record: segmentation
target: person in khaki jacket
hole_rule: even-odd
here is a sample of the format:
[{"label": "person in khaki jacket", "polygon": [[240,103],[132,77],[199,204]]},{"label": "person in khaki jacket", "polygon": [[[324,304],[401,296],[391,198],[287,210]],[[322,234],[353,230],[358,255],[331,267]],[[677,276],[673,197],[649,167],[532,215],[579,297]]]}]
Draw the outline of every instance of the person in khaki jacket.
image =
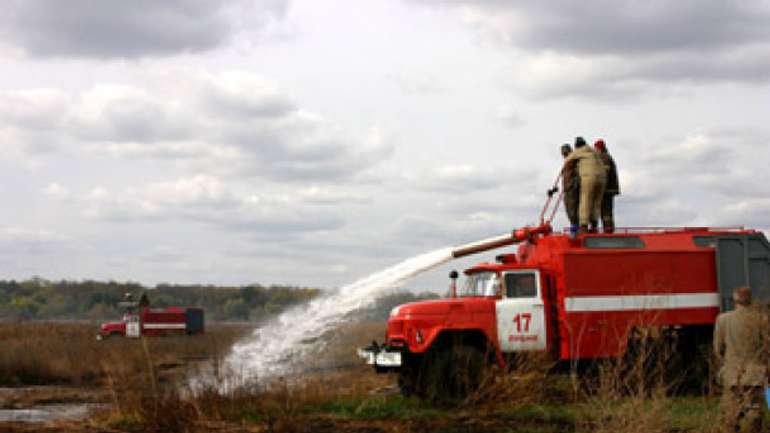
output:
[{"label": "person in khaki jacket", "polygon": [[759,432],[765,405],[764,391],[767,380],[768,348],[768,336],[766,315],[757,307],[752,305],[751,289],[747,287],[740,287],[734,290],[733,297],[736,307],[734,311],[723,313],[718,316],[715,326],[713,344],[723,392],[720,407],[725,424],[729,431],[744,431]]},{"label": "person in khaki jacket", "polygon": [[590,223],[591,231],[596,231],[601,211],[601,206],[607,177],[604,165],[600,157],[591,147],[587,145],[583,137],[576,137],[575,142],[575,149],[565,160],[562,172],[572,164],[576,164],[577,169],[580,180],[579,221],[581,234],[587,232]]}]

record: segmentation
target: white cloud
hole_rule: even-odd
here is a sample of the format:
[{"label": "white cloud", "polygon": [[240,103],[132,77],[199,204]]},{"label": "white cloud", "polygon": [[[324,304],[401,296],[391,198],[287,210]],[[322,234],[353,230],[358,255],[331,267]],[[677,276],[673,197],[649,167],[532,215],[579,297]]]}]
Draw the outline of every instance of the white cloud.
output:
[{"label": "white cloud", "polygon": [[770,136],[749,131],[739,132],[702,129],[685,135],[679,139],[662,139],[650,151],[641,153],[635,158],[618,160],[622,194],[615,200],[622,212],[616,212],[618,224],[625,225],[623,221],[631,219],[633,224],[656,225],[694,225],[701,226],[742,225],[761,228],[767,224],[762,219],[770,176],[763,163],[770,158]]},{"label": "white cloud", "polygon": [[494,118],[501,123],[506,126],[512,128],[516,128],[521,126],[525,123],[523,119],[519,113],[515,110],[513,106],[506,104],[498,107],[494,114]]},{"label": "white cloud", "polygon": [[550,98],[566,96],[576,96],[595,99],[615,100],[646,95],[668,95],[682,93],[682,89],[693,86],[720,82],[754,84],[767,84],[770,80],[770,43],[762,45],[731,49],[713,54],[691,53],[657,53],[634,56],[624,55],[581,55],[548,51],[524,54],[511,70],[507,81],[518,91],[532,98]]},{"label": "white cloud", "polygon": [[211,206],[219,208],[225,208],[234,205],[236,200],[220,179],[206,175],[197,175],[190,178],[185,178],[169,182],[161,182],[148,185],[144,191],[144,197],[153,202],[174,206]]},{"label": "white cloud", "polygon": [[194,121],[193,114],[187,110],[182,101],[165,97],[148,89],[125,85],[108,85],[100,84],[80,94],[69,110],[61,112],[68,121],[62,128],[74,137],[85,142],[106,143],[142,143],[150,145],[162,141],[180,140],[189,137],[192,131],[189,125]]},{"label": "white cloud", "polygon": [[20,129],[28,128],[38,130],[48,130],[58,128],[62,119],[61,114],[65,112],[67,107],[71,102],[68,95],[61,90],[53,88],[36,88],[38,89],[19,90],[0,92],[0,121],[16,126]]},{"label": "white cloud", "polygon": [[[161,73],[176,81],[161,80],[145,87],[101,84],[81,93],[72,95],[44,90],[35,90],[0,94],[0,131],[4,127],[13,131],[12,137],[22,151],[54,151],[88,152],[122,158],[145,158],[182,164],[194,171],[212,171],[222,174],[284,180],[334,180],[350,178],[390,157],[393,147],[384,140],[385,134],[376,129],[353,134],[320,115],[299,108],[290,98],[260,76],[243,72],[225,72],[215,75],[185,71]],[[44,131],[55,131],[41,136]]]},{"label": "white cloud", "polygon": [[439,192],[454,193],[482,192],[496,189],[512,182],[521,187],[532,186],[534,170],[514,171],[508,168],[496,165],[482,166],[464,163],[439,166],[425,173],[408,177],[407,181],[420,189]]},{"label": "white cloud", "polygon": [[39,57],[47,56],[96,58],[153,57],[210,50],[226,44],[238,33],[246,30],[252,35],[267,27],[285,14],[288,0],[253,1],[247,0],[224,3],[195,0],[168,0],[161,2],[141,0],[129,2],[108,3],[86,0],[72,0],[65,2],[53,0],[9,0],[4,3],[4,11],[0,16],[0,29],[5,43],[21,49],[30,56]]},{"label": "white cloud", "polygon": [[285,94],[280,91],[277,87],[260,76],[239,71],[227,71],[217,76],[205,75],[204,81],[201,86],[199,103],[216,117],[233,117],[239,121],[262,118],[281,117],[297,109],[295,103]]},{"label": "white cloud", "polygon": [[438,1],[414,0],[417,4],[455,7],[464,22],[477,30],[484,40],[509,48],[517,60],[510,69],[509,80],[522,93],[536,98],[570,96],[597,98],[635,97],[648,94],[679,92],[679,87],[720,82],[762,84],[770,82],[770,32],[766,23],[770,15],[770,7],[762,3],[688,0],[673,3],[661,0],[641,3],[630,0],[609,2],[601,1],[576,3],[568,1],[544,2],[531,1],[509,2],[477,0]]},{"label": "white cloud", "polygon": [[413,74],[394,76],[392,75],[388,77],[395,82],[399,89],[406,94],[411,95],[432,95],[439,94],[446,91],[446,86],[442,83],[441,79],[435,76],[428,76]]},{"label": "white cloud", "polygon": [[58,242],[70,240],[68,236],[50,230],[40,229],[30,229],[22,227],[13,226],[11,227],[4,227],[0,228],[0,239],[6,242],[31,242],[35,243]]},{"label": "white cloud", "polygon": [[28,254],[36,256],[54,254],[58,251],[70,251],[76,248],[78,243],[74,238],[68,235],[54,230],[38,228],[31,228],[19,226],[6,226],[0,228],[0,257],[8,257],[16,261]]},{"label": "white cloud", "polygon": [[55,199],[62,200],[66,199],[70,197],[70,191],[66,188],[56,182],[54,182],[49,184],[46,188],[43,189],[43,193]]},{"label": "white cloud", "polygon": [[85,217],[96,220],[117,222],[138,221],[188,221],[214,225],[220,229],[286,235],[339,228],[345,221],[336,212],[317,208],[313,205],[346,202],[358,200],[356,195],[328,189],[313,188],[300,190],[295,194],[274,193],[270,194],[239,192],[233,185],[229,185],[220,179],[209,175],[197,175],[172,181],[149,183],[140,187],[133,187],[114,192],[101,187],[92,190],[82,198],[85,207],[83,213]]},{"label": "white cloud", "polygon": [[329,187],[310,186],[298,189],[295,194],[302,202],[316,204],[336,205],[342,203],[366,203],[372,199],[365,194],[358,192],[336,190]]},{"label": "white cloud", "polygon": [[533,50],[552,50],[561,52],[605,54],[691,50],[706,50],[749,43],[756,40],[770,40],[770,32],[765,24],[770,14],[770,9],[766,4],[715,0],[685,0],[672,4],[664,0],[653,0],[641,4],[632,0],[583,2],[579,4],[566,0],[545,3],[534,1],[509,2],[480,0],[434,1],[427,0],[422,3],[431,3],[460,5],[463,19],[505,43]]},{"label": "white cloud", "polygon": [[398,219],[387,237],[393,239],[398,239],[401,246],[420,247],[430,246],[455,245],[506,233],[527,223],[523,221],[514,219],[514,215],[497,212],[489,212],[482,210],[468,209],[464,215],[456,214],[449,218],[436,218],[432,216],[405,216]]},{"label": "white cloud", "polygon": [[770,213],[770,198],[765,198],[759,199],[755,198],[749,199],[740,199],[731,203],[719,210],[715,216],[715,222],[721,225],[728,226],[747,226],[751,228],[762,229],[766,228],[770,222],[768,216]]}]

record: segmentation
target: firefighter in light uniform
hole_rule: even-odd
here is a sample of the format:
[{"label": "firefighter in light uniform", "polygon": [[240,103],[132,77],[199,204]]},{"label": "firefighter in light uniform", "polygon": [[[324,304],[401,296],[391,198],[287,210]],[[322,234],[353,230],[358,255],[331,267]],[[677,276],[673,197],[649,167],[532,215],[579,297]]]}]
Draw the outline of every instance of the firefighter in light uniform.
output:
[{"label": "firefighter in light uniform", "polygon": [[747,287],[741,287],[734,290],[733,297],[736,307],[734,311],[723,313],[718,316],[715,326],[713,344],[723,393],[720,407],[725,425],[729,431],[752,432],[760,432],[762,418],[766,405],[764,394],[767,381],[768,343],[767,321],[766,314],[752,304],[751,290]]},{"label": "firefighter in light uniform", "polygon": [[590,223],[592,232],[596,230],[601,212],[601,206],[607,177],[604,165],[596,151],[587,145],[583,137],[576,137],[575,142],[575,149],[565,160],[565,168],[575,160],[580,180],[579,220],[581,234],[587,232]]}]

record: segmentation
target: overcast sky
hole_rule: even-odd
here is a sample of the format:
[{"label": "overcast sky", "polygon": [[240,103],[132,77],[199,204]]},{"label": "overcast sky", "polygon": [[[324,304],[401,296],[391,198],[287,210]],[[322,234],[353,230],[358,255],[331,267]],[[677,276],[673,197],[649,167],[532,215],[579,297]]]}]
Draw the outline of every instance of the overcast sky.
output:
[{"label": "overcast sky", "polygon": [[[418,253],[499,234],[536,221],[547,190],[560,165],[559,145],[581,134],[591,142],[603,137],[618,164],[623,194],[615,201],[618,226],[740,225],[767,230],[770,221],[770,1],[660,0],[532,1],[458,0],[278,0],[215,2],[206,0],[124,1],[82,0],[7,0],[0,12],[0,217],[0,278],[107,279],[159,282],[241,284],[254,282],[336,287]],[[407,284],[408,288],[444,290],[447,270],[469,264],[453,263]],[[561,211],[556,226],[566,223]]]}]

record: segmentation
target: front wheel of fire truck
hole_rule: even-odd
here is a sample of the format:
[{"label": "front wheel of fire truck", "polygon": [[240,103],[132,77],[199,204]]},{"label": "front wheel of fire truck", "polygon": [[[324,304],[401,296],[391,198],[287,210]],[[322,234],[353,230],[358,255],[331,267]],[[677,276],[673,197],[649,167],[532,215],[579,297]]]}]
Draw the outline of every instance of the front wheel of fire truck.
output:
[{"label": "front wheel of fire truck", "polygon": [[415,395],[420,395],[419,388],[420,359],[405,359],[404,363],[398,373],[398,385],[402,396],[407,397]]},{"label": "front wheel of fire truck", "polygon": [[484,353],[476,347],[470,345],[460,344],[442,348],[426,355],[420,372],[416,380],[416,392],[427,400],[437,404],[453,405],[460,402],[470,394],[477,390],[480,384],[483,371],[486,364]]}]

